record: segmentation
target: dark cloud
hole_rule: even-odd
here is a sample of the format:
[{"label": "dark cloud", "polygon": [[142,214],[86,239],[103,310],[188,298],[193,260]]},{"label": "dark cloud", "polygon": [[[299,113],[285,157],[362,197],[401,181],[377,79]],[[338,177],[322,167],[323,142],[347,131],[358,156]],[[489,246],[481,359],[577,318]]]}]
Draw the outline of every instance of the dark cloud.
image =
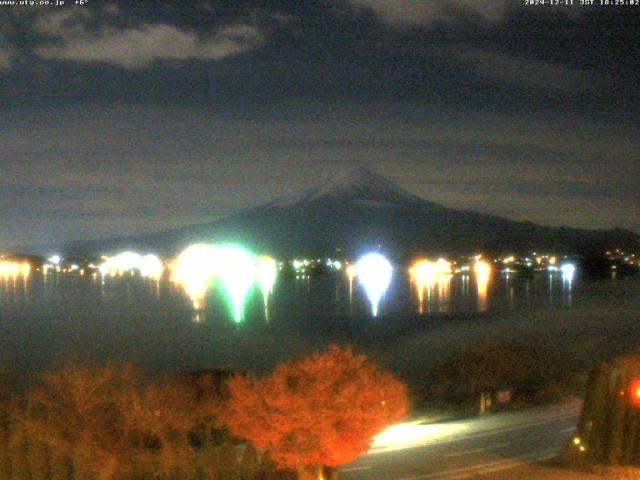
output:
[{"label": "dark cloud", "polygon": [[[23,10],[18,14],[5,9],[6,39],[0,43],[0,63],[7,85],[2,94],[34,101],[51,97],[91,101],[252,101],[267,98],[333,97],[402,99],[485,105],[500,101],[516,106],[533,105],[554,108],[565,101],[575,108],[593,101],[600,105],[625,103],[638,96],[633,81],[638,78],[637,63],[640,49],[632,39],[639,15],[634,11],[578,7],[567,10],[525,8],[518,2],[450,0],[329,0],[316,2],[262,1],[182,3],[161,2],[152,7],[121,2],[93,3],[88,7]],[[420,28],[387,28],[412,21]]]},{"label": "dark cloud", "polygon": [[503,19],[508,9],[510,3],[516,3],[509,0],[350,0],[354,5],[370,9],[385,21],[396,27],[430,26],[437,22],[454,23],[462,17],[488,22],[497,22]]},{"label": "dark cloud", "polygon": [[633,187],[639,181],[637,124],[640,114],[640,45],[637,41],[640,10],[619,8],[529,8],[516,1],[428,0],[272,0],[131,2],[115,1],[48,9],[0,7],[0,114],[9,120],[0,134],[2,245],[25,242],[34,235],[57,239],[117,235],[202,222],[303,188],[352,163],[368,165],[417,194],[447,204],[547,223],[597,227],[624,226],[640,231]]}]

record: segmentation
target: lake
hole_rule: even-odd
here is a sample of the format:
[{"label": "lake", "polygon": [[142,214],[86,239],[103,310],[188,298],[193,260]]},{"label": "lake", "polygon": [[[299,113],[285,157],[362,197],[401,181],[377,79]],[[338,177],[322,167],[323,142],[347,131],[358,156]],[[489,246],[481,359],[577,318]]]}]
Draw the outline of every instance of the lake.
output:
[{"label": "lake", "polygon": [[277,361],[326,347],[329,343],[352,344],[405,377],[417,377],[439,359],[456,354],[471,343],[483,339],[544,342],[575,362],[589,363],[640,346],[640,279],[635,278],[591,280],[577,276],[569,283],[558,274],[540,273],[530,277],[507,276],[494,272],[486,285],[478,285],[473,275],[455,275],[434,284],[423,293],[422,304],[408,274],[397,270],[374,318],[367,297],[357,280],[351,285],[345,274],[305,278],[279,277],[266,309],[259,289],[252,289],[245,303],[243,320],[236,323],[224,296],[217,287],[209,290],[203,312],[194,312],[191,302],[179,287],[166,280],[157,281],[131,276],[106,278],[33,272],[27,279],[0,278],[0,360],[3,369],[15,372],[40,371],[70,360],[101,362],[130,360],[148,373],[219,367],[268,371]]}]

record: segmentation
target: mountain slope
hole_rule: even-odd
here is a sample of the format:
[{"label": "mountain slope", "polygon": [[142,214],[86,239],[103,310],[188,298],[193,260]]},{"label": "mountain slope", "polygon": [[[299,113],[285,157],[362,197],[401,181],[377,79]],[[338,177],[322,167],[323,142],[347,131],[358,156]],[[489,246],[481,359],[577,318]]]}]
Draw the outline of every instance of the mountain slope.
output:
[{"label": "mountain slope", "polygon": [[347,254],[357,253],[367,248],[380,246],[384,249],[401,254],[423,253],[458,253],[551,250],[580,253],[603,250],[614,247],[640,248],[640,236],[632,232],[620,230],[586,230],[540,226],[529,222],[517,222],[491,215],[450,209],[408,193],[387,180],[367,170],[359,168],[339,175],[330,183],[309,189],[301,194],[277,200],[256,208],[239,212],[213,223],[191,226],[150,235],[92,242],[77,242],[63,246],[66,252],[94,253],[124,248],[155,250],[165,253],[174,253],[193,242],[222,241],[240,242],[257,250],[280,255],[311,254],[332,254],[338,249]]}]

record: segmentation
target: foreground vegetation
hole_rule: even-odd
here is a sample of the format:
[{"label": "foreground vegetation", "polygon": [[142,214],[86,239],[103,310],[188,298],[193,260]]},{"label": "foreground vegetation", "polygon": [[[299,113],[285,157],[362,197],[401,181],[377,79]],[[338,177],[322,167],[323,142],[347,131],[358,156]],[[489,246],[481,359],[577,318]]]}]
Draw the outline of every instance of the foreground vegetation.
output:
[{"label": "foreground vegetation", "polygon": [[239,373],[228,379],[220,372],[206,372],[153,382],[143,379],[131,366],[95,368],[73,365],[44,374],[39,385],[18,396],[14,395],[4,399],[0,424],[0,480],[139,480],[148,479],[203,480],[275,480],[335,477],[333,467],[350,461],[367,450],[372,437],[389,424],[399,421],[407,412],[406,388],[390,375],[380,371],[363,356],[353,354],[350,349],[331,347],[327,353],[280,365],[271,376],[259,380]]},{"label": "foreground vegetation", "polygon": [[[564,354],[555,351],[541,342],[522,342],[485,339],[472,344],[435,363],[421,379],[420,383],[412,385],[412,402],[417,414],[435,421],[447,421],[479,414],[482,395],[486,395],[493,400],[486,410],[491,411],[526,408],[533,406],[555,403],[566,399],[583,397],[587,375]],[[498,392],[508,392],[508,398],[501,403]]]}]

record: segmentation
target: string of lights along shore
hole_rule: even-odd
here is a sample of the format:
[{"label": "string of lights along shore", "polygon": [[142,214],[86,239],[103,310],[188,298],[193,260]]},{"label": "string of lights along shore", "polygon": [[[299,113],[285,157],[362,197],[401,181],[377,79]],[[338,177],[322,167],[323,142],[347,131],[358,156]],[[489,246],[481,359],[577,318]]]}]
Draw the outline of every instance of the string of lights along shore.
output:
[{"label": "string of lights along shore", "polygon": [[[400,275],[405,269],[416,297],[420,314],[428,313],[427,306],[434,300],[441,302],[448,297],[452,277],[460,274],[465,282],[472,276],[475,282],[479,311],[487,310],[489,282],[495,269],[506,275],[517,273],[520,267],[533,268],[561,277],[564,286],[570,288],[576,272],[576,266],[572,261],[551,255],[536,255],[520,259],[513,256],[502,257],[490,260],[480,255],[470,257],[465,261],[451,261],[444,258],[418,258],[407,268],[394,264],[379,252],[368,252],[354,260],[297,258],[279,261],[268,255],[258,255],[241,246],[229,244],[200,244],[190,245],[174,258],[162,259],[155,254],[124,251],[114,255],[100,257],[100,261],[81,264],[66,260],[60,255],[52,255],[42,264],[42,272],[45,276],[65,274],[90,275],[103,283],[110,279],[137,277],[156,282],[166,279],[181,290],[189,300],[197,321],[202,320],[209,292],[217,289],[224,294],[231,319],[240,324],[245,318],[245,303],[250,292],[256,287],[262,297],[265,317],[269,318],[270,299],[279,276],[285,270],[289,269],[297,280],[309,280],[309,272],[321,266],[325,271],[344,276],[349,286],[349,301],[353,302],[354,282],[368,299],[372,318],[382,314],[386,294],[395,275]],[[37,270],[27,260],[0,258],[0,280],[6,284],[24,282]]]}]

